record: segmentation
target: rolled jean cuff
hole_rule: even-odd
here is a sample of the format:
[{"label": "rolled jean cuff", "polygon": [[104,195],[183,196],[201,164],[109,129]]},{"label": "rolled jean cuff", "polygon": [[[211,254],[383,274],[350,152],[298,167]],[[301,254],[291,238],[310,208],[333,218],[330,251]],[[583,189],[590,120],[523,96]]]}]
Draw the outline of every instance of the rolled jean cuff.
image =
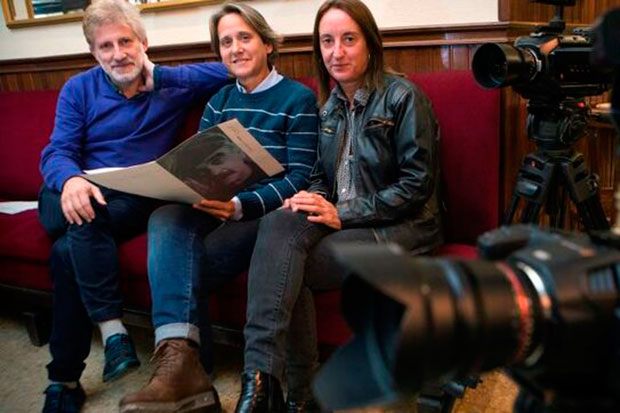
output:
[{"label": "rolled jean cuff", "polygon": [[99,323],[115,319],[122,319],[123,315],[123,312],[119,305],[119,309],[103,309],[97,310],[91,313],[88,309],[90,319],[94,323]]},{"label": "rolled jean cuff", "polygon": [[157,346],[162,340],[176,338],[182,338],[190,340],[200,346],[200,336],[198,327],[189,323],[172,323],[160,326],[155,329],[155,346]]}]

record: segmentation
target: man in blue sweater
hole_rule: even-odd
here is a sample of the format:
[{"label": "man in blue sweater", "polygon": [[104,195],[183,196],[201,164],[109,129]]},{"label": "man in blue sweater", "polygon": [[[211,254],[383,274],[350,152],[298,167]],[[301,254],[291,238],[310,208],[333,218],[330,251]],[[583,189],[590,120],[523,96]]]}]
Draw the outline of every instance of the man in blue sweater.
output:
[{"label": "man in blue sweater", "polygon": [[[50,259],[50,271],[54,286],[54,306],[50,350],[53,360],[47,365],[50,384],[46,391],[45,412],[79,411],[86,396],[79,382],[90,348],[93,322],[99,327],[105,348],[104,382],[112,381],[139,365],[133,345],[121,321],[122,311],[117,262],[117,243],[144,232],[149,215],[156,205],[153,200],[98,187],[80,176],[84,170],[106,167],[122,167],[154,160],[172,147],[189,106],[205,99],[227,82],[227,69],[221,64],[192,65],[193,72],[198,74],[191,84],[185,83],[183,87],[164,87],[152,92],[142,92],[144,67],[151,64],[146,56],[147,37],[137,9],[123,0],[98,0],[86,9],[83,22],[84,33],[91,51],[99,65],[68,80],[60,92],[54,128],[49,145],[43,150],[40,168],[45,181],[39,199],[39,214],[42,225],[55,240]],[[155,74],[162,73],[168,68],[157,68]]]},{"label": "man in blue sweater", "polygon": [[[217,393],[205,387],[206,373],[197,361],[199,344],[204,355],[212,356],[209,352],[210,327],[206,318],[207,295],[223,282],[230,280],[248,267],[256,239],[260,217],[281,206],[284,199],[307,187],[309,174],[315,161],[318,127],[316,100],[311,90],[279,74],[274,65],[278,42],[276,36],[261,14],[246,4],[228,3],[211,17],[210,27],[212,47],[236,79],[236,83],[223,87],[206,105],[200,128],[204,129],[235,118],[284,166],[284,172],[243,189],[232,199],[224,202],[204,199],[194,205],[168,205],[160,208],[151,215],[148,228],[149,247],[148,264],[153,304],[152,311],[156,345],[155,356],[157,367],[148,385],[138,392],[124,397],[120,403],[120,412],[218,411],[219,405]],[[160,87],[177,85],[178,79],[169,72],[159,75]],[[244,383],[248,380],[260,387],[273,378],[244,376]],[[222,163],[219,176],[223,182],[236,171]],[[212,363],[206,360],[205,364],[209,370]],[[173,68],[182,73],[184,67]]]}]

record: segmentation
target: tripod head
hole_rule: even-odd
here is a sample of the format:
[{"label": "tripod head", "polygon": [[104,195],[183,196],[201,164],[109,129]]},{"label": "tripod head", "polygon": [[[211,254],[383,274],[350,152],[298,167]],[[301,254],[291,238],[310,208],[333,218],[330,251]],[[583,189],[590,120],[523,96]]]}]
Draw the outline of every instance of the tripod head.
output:
[{"label": "tripod head", "polygon": [[557,153],[566,154],[579,139],[584,136],[590,116],[590,110],[588,104],[582,99],[566,99],[557,103],[533,99],[527,104],[528,115],[526,127],[528,138],[534,141],[538,148],[551,154]]}]

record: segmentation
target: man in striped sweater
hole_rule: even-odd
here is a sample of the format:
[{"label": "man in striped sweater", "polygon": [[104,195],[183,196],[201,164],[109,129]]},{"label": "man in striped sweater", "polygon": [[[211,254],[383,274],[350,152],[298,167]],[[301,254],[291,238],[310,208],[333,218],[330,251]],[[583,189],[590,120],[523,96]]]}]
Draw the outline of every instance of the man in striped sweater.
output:
[{"label": "man in striped sweater", "polygon": [[[200,128],[205,129],[235,117],[286,169],[283,173],[263,180],[243,190],[229,201],[223,202],[204,199],[193,206],[169,205],[156,210],[149,221],[149,253],[148,262],[153,304],[152,311],[156,345],[155,356],[157,367],[148,385],[138,392],[123,398],[120,403],[120,412],[177,411],[204,408],[219,410],[218,396],[199,360],[198,346],[209,349],[210,327],[205,320],[206,296],[219,284],[233,278],[249,265],[257,233],[259,218],[282,205],[284,199],[307,187],[309,175],[316,157],[318,119],[315,96],[309,89],[278,74],[273,64],[277,53],[277,37],[260,14],[249,6],[240,4],[227,4],[211,18],[210,26],[212,43],[215,52],[235,77],[236,82],[221,89],[206,106]],[[155,71],[155,87],[169,86],[177,81],[190,81],[195,74],[189,66]],[[236,173],[222,164],[220,170],[222,180],[226,182],[226,175]],[[213,362],[202,360],[210,371]]]}]

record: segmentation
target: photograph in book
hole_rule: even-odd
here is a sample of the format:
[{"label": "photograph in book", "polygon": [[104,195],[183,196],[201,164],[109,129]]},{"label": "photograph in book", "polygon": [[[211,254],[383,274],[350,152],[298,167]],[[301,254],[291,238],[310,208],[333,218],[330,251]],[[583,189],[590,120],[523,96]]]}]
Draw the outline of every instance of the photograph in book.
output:
[{"label": "photograph in book", "polygon": [[155,161],[130,167],[88,171],[83,176],[95,183],[113,189],[158,199],[190,203],[194,203],[203,198],[213,200],[226,201],[248,186],[267,177],[281,173],[284,169],[243,127],[237,120],[233,119],[197,133]]}]

